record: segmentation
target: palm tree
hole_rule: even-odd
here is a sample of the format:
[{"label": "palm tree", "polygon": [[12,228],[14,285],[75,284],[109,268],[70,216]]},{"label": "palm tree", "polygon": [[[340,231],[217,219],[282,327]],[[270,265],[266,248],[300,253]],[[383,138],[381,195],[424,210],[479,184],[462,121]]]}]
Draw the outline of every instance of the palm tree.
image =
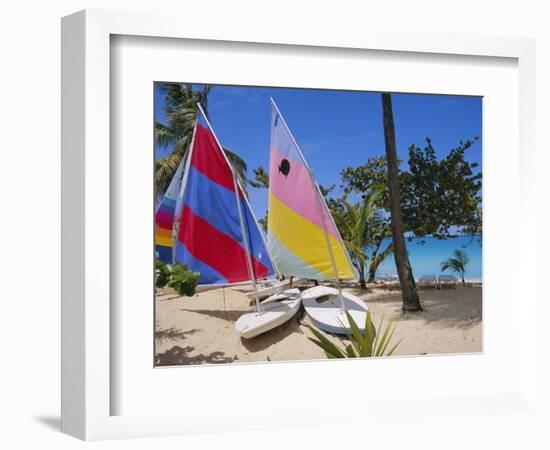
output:
[{"label": "palm tree", "polygon": [[453,253],[454,257],[450,257],[447,259],[441,262],[441,271],[443,272],[448,269],[455,273],[461,274],[461,278],[463,285],[465,282],[464,275],[469,264],[470,260],[469,256],[464,251],[460,250],[455,250]]},{"label": "palm tree", "polygon": [[370,191],[364,198],[362,203],[352,205],[344,198],[341,202],[344,208],[336,213],[340,216],[336,219],[340,226],[344,242],[349,252],[352,263],[359,273],[359,280],[362,289],[366,289],[365,272],[365,266],[369,258],[368,253],[368,248],[372,241],[372,237],[370,233],[370,226],[377,213],[376,202],[384,190],[376,188]]},{"label": "palm tree", "polygon": [[[165,190],[180,163],[187,153],[191,140],[198,111],[197,104],[200,103],[208,117],[207,101],[211,86],[207,85],[201,90],[193,90],[191,85],[179,83],[162,83],[160,87],[161,92],[164,96],[164,108],[167,119],[166,125],[159,122],[155,122],[155,141],[159,147],[172,147],[172,152],[168,155],[157,160],[155,164],[155,178],[156,194]],[[227,149],[224,149],[244,188],[245,175],[247,168],[245,163],[239,156]]]},{"label": "palm tree", "polygon": [[395,131],[391,98],[391,94],[382,92],[381,97],[382,101],[384,133],[387,163],[387,176],[391,217],[391,226],[394,257],[402,291],[403,304],[402,311],[420,311],[423,309],[419,298],[406,247],[404,235],[404,227],[401,209],[398,163],[396,148]]},{"label": "palm tree", "polygon": [[369,266],[367,282],[371,283],[375,281],[376,277],[376,273],[380,265],[392,254],[393,250],[393,243],[390,242],[387,246],[385,250],[378,252],[382,241],[380,238],[375,245],[371,253],[370,264]]}]

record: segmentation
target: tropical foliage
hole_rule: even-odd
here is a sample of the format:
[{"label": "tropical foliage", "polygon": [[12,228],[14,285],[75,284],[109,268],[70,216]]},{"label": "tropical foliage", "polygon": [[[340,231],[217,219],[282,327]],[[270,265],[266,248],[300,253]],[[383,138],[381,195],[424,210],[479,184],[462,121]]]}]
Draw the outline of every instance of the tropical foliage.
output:
[{"label": "tropical foliage", "polygon": [[321,332],[311,326],[307,326],[315,336],[315,338],[308,337],[308,339],[324,350],[328,359],[341,358],[376,357],[391,356],[401,342],[401,340],[397,341],[392,347],[389,347],[393,337],[396,327],[392,322],[387,323],[382,333],[383,317],[380,320],[377,333],[372,322],[370,311],[368,311],[365,326],[365,334],[362,333],[353,318],[348,311],[345,311],[347,319],[350,325],[350,332],[346,335],[350,343],[346,344],[341,341],[341,348],[331,341]]},{"label": "tropical foliage", "polygon": [[[437,159],[431,139],[426,138],[426,145],[422,148],[414,144],[409,147],[408,170],[404,169],[404,165],[400,164],[399,181],[401,193],[401,204],[405,229],[412,236],[432,236],[438,239],[444,239],[459,233],[473,235],[481,234],[482,223],[481,206],[482,172],[474,173],[479,164],[465,160],[466,153],[479,138],[475,137],[464,142],[462,141],[443,158]],[[389,212],[389,193],[387,187],[387,161],[385,157],[368,158],[365,164],[357,167],[348,167],[342,171],[342,187],[346,193],[354,192],[362,195],[376,185],[384,186],[385,192],[379,199],[379,206]]]},{"label": "tropical foliage", "polygon": [[[171,152],[164,157],[157,159],[155,163],[155,183],[157,195],[165,191],[177,168],[187,152],[191,142],[195,122],[197,117],[198,109],[197,103],[201,105],[208,116],[208,95],[212,86],[206,85],[200,90],[193,89],[191,84],[173,83],[160,83],[159,88],[164,100],[164,110],[166,117],[166,124],[155,122],[155,140],[157,145],[162,148],[172,148]],[[245,184],[247,167],[244,161],[230,150],[224,149],[229,160],[239,177],[243,188]]]},{"label": "tropical foliage", "polygon": [[371,226],[375,221],[377,210],[376,203],[383,191],[379,186],[366,194],[361,202],[356,204],[352,204],[345,198],[341,199],[341,208],[333,209],[333,215],[343,239],[353,264],[357,270],[359,275],[359,279],[362,289],[366,288],[365,268],[369,257],[369,251],[373,242]]},{"label": "tropical foliage", "polygon": [[253,169],[254,179],[249,179],[248,182],[252,187],[257,188],[269,188],[269,175],[261,165],[257,168]]},{"label": "tropical foliage", "polygon": [[405,221],[408,229],[418,236],[425,236],[430,235],[436,238],[447,238],[457,226],[462,234],[480,234],[482,230],[481,199],[481,173],[474,173],[474,169],[478,167],[477,162],[470,163],[465,158],[465,152],[479,139],[476,137],[465,142],[460,141],[458,146],[450,150],[447,156],[438,160],[431,140],[427,137],[425,146],[421,148],[413,144],[409,148],[409,171],[403,171],[401,182],[403,195],[402,208]]},{"label": "tropical foliage", "polygon": [[166,286],[172,288],[181,296],[194,296],[200,273],[191,271],[186,264],[165,264],[157,259],[155,262],[156,275],[157,275],[155,284],[157,288],[162,288]]},{"label": "tropical foliage", "polygon": [[449,258],[441,262],[441,271],[444,272],[447,270],[449,270],[455,273],[460,274],[462,283],[465,283],[464,275],[470,262],[470,259],[466,252],[459,250],[455,250],[453,253],[453,257],[449,257]]}]

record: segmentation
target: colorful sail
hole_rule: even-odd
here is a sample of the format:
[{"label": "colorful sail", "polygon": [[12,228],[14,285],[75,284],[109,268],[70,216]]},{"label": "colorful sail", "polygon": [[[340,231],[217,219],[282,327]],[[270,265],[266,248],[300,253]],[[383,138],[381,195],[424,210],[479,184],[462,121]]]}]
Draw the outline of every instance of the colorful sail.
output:
[{"label": "colorful sail", "polygon": [[155,217],[155,241],[156,257],[165,263],[172,263],[173,253],[173,240],[174,242],[173,229],[177,198],[181,190],[182,180],[184,169],[184,160],[182,159],[166,191],[158,205]]},{"label": "colorful sail", "polygon": [[[275,274],[260,230],[240,187],[236,184],[231,167],[204,118],[200,117],[195,127],[195,133],[183,194],[181,215],[178,220],[175,261],[181,264],[185,263],[194,271],[200,272],[199,284],[227,284],[265,278]],[[250,275],[247,257],[247,248],[251,249],[249,255],[253,273]],[[241,215],[247,239],[244,240],[241,223]]]},{"label": "colorful sail", "polygon": [[327,242],[327,237],[330,244],[338,279],[356,279],[355,274],[342,240],[316,184],[313,180],[306,162],[276,106],[272,103],[269,184],[268,225],[268,249],[281,274],[320,280],[336,279]]}]

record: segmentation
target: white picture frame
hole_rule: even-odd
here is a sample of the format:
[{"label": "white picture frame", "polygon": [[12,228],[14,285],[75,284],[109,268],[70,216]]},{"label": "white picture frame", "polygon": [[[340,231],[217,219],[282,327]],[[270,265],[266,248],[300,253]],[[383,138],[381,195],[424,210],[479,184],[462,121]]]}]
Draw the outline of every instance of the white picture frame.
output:
[{"label": "white picture frame", "polygon": [[[284,401],[269,410],[269,405],[261,411],[247,411],[234,405],[220,405],[220,412],[208,421],[203,413],[112,414],[114,391],[120,388],[112,377],[112,338],[117,332],[110,299],[114,292],[110,277],[111,255],[111,188],[117,176],[111,169],[110,150],[112,136],[110,132],[111,84],[111,39],[114,35],[241,43],[276,44],[306,48],[325,48],[335,52],[353,49],[386,52],[407,53],[412,58],[429,55],[447,55],[507,58],[518,61],[518,136],[519,176],[517,182],[517,213],[535,229],[535,188],[529,176],[536,168],[535,149],[535,44],[532,39],[431,33],[423,34],[349,30],[336,36],[311,27],[307,33],[288,29],[283,36],[277,27],[258,23],[236,29],[222,21],[207,29],[191,21],[183,28],[179,19],[170,15],[88,10],[65,17],[62,23],[62,174],[62,431],[85,440],[156,436],[215,431],[249,430],[290,426],[309,426],[323,419],[338,423],[352,422],[358,411],[366,415],[396,422],[404,415],[434,417],[426,412],[426,405],[436,408],[440,417],[497,414],[505,410],[520,414],[536,414],[536,329],[529,311],[536,311],[536,290],[534,285],[523,286],[523,302],[534,306],[517,313],[517,359],[521,363],[514,381],[500,392],[486,394],[479,392],[459,397],[447,396],[397,397],[387,401],[378,399],[369,404],[349,402],[337,405],[339,411],[331,411],[330,402],[285,406]],[[518,259],[536,260],[535,234],[524,235],[523,245],[515,251]],[[258,366],[241,366],[237,370],[245,376],[258,371]],[[293,374],[310,373],[315,362],[306,367],[293,366]],[[329,377],[338,376],[340,366],[331,364],[326,370]],[[518,265],[517,279],[525,279],[529,275]],[[402,360],[396,360],[393,368],[409,364]],[[439,364],[453,364],[451,359],[441,359]],[[281,375],[282,365],[276,365],[277,369]]]}]

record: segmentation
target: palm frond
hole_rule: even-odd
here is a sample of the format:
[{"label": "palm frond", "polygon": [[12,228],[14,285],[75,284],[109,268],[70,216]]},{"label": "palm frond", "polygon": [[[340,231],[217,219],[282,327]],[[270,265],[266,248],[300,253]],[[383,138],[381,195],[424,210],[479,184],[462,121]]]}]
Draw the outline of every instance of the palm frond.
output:
[{"label": "palm frond", "polygon": [[155,140],[158,146],[165,148],[169,146],[174,144],[180,137],[175,133],[173,129],[156,121],[155,126]]},{"label": "palm frond", "polygon": [[156,195],[160,192],[164,192],[167,188],[169,184],[181,161],[182,157],[176,153],[172,153],[164,158],[158,159],[155,163],[155,179]]},{"label": "palm frond", "polygon": [[470,262],[470,258],[464,251],[460,250],[455,250],[453,253],[454,256],[448,258],[440,263],[440,267],[442,272],[449,270],[456,273],[460,274],[462,276],[462,280],[464,283],[464,275],[468,266]]}]

